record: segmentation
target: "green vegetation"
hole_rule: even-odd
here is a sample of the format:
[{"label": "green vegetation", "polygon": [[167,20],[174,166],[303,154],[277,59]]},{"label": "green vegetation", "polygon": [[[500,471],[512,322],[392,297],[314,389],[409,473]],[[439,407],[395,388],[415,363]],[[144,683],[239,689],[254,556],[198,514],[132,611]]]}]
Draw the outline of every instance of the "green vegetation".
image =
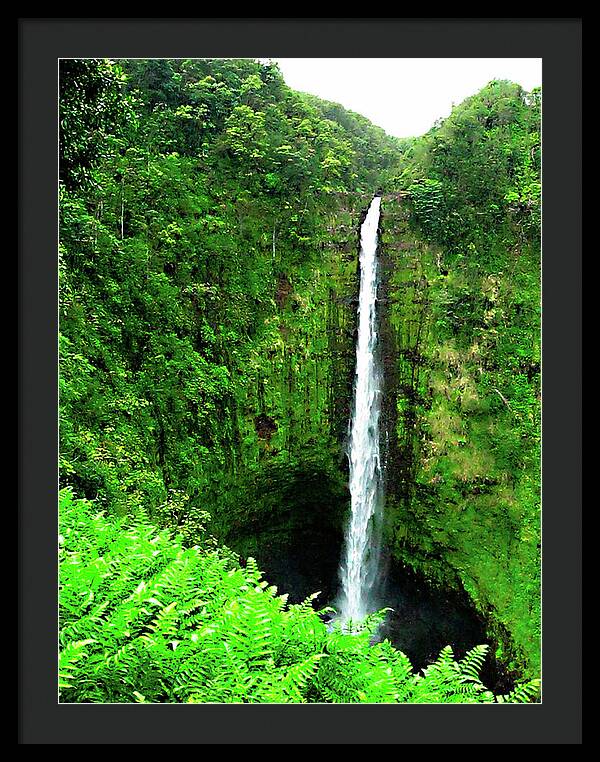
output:
[{"label": "green vegetation", "polygon": [[[516,85],[496,81],[453,110],[451,116],[411,146],[394,184],[404,194],[402,207],[384,207],[384,242],[391,272],[387,288],[392,302],[388,319],[392,325],[391,340],[397,360],[397,445],[407,456],[391,489],[397,505],[389,510],[390,534],[397,555],[438,582],[462,585],[489,620],[499,644],[499,654],[518,671],[540,674],[540,243],[540,93],[526,94]],[[404,241],[402,249],[394,248],[397,240]]]},{"label": "green vegetation", "polygon": [[[119,515],[143,505],[155,519],[160,512],[178,513],[177,499],[199,508],[225,499],[224,485],[250,479],[264,462],[318,460],[327,465],[338,456],[338,441],[347,424],[352,368],[352,295],[356,279],[355,228],[372,168],[361,176],[355,137],[285,86],[277,69],[250,61],[124,61],[127,75],[114,63],[65,60],[62,65],[61,302],[61,470],[65,483]],[[84,151],[80,146],[90,132],[99,138]]]},{"label": "green vegetation", "polygon": [[377,703],[478,703],[527,701],[538,690],[535,682],[523,684],[509,695],[496,697],[481,684],[477,675],[485,657],[485,646],[475,647],[461,662],[455,662],[449,646],[421,675],[413,674],[408,658],[385,641],[370,647],[369,640],[381,617],[373,615],[356,634],[329,632],[308,598],[302,605],[287,606],[286,599],[264,580],[251,557],[242,569],[233,554],[207,539],[190,548],[169,530],[161,530],[141,518],[128,524],[109,519],[87,501],[75,500],[67,489],[60,494],[60,569],[61,589],[60,682],[62,702],[151,702],[287,703],[308,702]]},{"label": "green vegetation", "polygon": [[[284,553],[290,537],[339,536],[348,506],[346,465],[343,450],[353,390],[357,228],[374,190],[381,190],[386,300],[383,317],[388,392],[384,417],[390,435],[388,537],[393,556],[441,585],[463,587],[486,618],[503,661],[524,677],[539,677],[539,218],[539,93],[526,94],[510,83],[492,83],[422,138],[398,142],[359,115],[286,87],[277,66],[249,60],[60,61],[60,438],[61,518],[61,639],[62,701],[494,701],[476,679],[485,648],[456,663],[449,651],[418,677],[405,657],[386,643],[368,647],[376,617],[355,637],[329,631],[310,603],[290,606],[264,581],[251,560],[242,568],[236,554]],[[504,700],[525,699],[536,683],[526,689]]]}]

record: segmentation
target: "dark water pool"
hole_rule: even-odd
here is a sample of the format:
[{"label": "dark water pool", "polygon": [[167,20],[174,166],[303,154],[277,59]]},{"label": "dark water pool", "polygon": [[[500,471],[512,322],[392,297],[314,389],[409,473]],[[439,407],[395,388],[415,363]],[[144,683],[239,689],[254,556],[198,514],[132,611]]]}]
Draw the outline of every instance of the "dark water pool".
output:
[{"label": "dark water pool", "polygon": [[495,647],[486,634],[485,623],[472,606],[466,594],[432,586],[425,580],[409,570],[396,566],[390,566],[385,591],[382,597],[383,603],[394,610],[387,614],[386,620],[379,633],[379,637],[386,637],[399,649],[406,653],[416,669],[422,669],[435,660],[441,649],[451,644],[456,658],[462,658],[469,649],[479,644],[488,644],[490,648],[481,676],[484,684],[496,692],[505,693],[513,687],[513,680],[504,667],[494,657]]},{"label": "dark water pool", "polygon": [[[505,693],[513,687],[513,680],[505,668],[493,656],[495,648],[486,635],[485,624],[470,603],[466,594],[432,587],[426,580],[397,564],[390,564],[386,576],[385,590],[381,595],[381,607],[391,607],[378,637],[386,637],[398,648],[408,655],[415,669],[420,670],[433,661],[444,646],[451,645],[456,658],[462,658],[469,649],[476,645],[487,643],[490,649],[482,674],[482,680],[487,687],[498,693]],[[341,539],[333,533],[311,533],[284,542],[263,536],[255,554],[266,579],[277,586],[280,592],[288,592],[290,603],[298,603],[317,590],[322,592],[316,602],[317,607],[334,606],[339,587],[338,566],[341,550]]]}]

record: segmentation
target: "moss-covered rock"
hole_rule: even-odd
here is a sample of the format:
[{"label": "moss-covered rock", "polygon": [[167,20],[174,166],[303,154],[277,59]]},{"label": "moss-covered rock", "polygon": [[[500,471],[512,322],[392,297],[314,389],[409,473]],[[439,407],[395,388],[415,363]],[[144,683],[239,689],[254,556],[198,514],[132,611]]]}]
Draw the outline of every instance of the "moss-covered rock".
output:
[{"label": "moss-covered rock", "polygon": [[520,342],[535,341],[536,271],[539,266],[535,248],[525,243],[496,258],[497,270],[473,268],[459,261],[445,274],[440,267],[440,251],[424,241],[411,223],[408,205],[399,197],[385,196],[382,206],[383,320],[382,337],[387,364],[387,399],[384,422],[387,445],[387,536],[395,557],[439,584],[464,588],[485,618],[507,665],[535,676],[540,668],[539,378],[536,372],[518,372],[519,344],[507,347],[527,310],[529,322]]}]

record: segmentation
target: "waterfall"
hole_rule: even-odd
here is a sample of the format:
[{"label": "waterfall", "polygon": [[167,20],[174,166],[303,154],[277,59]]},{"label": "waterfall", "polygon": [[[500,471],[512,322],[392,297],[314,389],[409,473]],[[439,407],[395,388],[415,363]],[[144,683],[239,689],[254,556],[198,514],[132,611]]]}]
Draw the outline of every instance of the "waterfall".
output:
[{"label": "waterfall", "polygon": [[360,245],[360,284],[358,314],[358,333],[353,408],[350,424],[348,454],[350,471],[351,517],[346,531],[344,557],[340,570],[342,590],[339,608],[342,623],[361,619],[373,610],[372,597],[377,580],[380,554],[381,473],[379,432],[381,373],[377,349],[377,326],[376,303],[378,280],[377,247],[381,198],[377,196],[373,199],[361,228]]}]

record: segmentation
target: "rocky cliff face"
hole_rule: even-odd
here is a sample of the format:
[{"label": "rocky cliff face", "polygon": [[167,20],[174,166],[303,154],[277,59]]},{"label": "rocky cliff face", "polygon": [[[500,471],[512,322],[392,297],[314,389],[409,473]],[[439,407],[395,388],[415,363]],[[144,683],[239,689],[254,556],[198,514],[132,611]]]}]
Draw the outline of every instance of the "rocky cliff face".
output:
[{"label": "rocky cliff face", "polygon": [[511,272],[480,272],[477,277],[468,276],[459,263],[449,271],[444,270],[439,253],[423,242],[411,227],[407,207],[401,195],[387,195],[382,203],[382,336],[386,373],[384,422],[386,451],[386,518],[388,539],[394,559],[426,575],[433,583],[464,589],[488,622],[491,634],[498,643],[498,652],[513,668],[534,673],[539,669],[539,569],[536,561],[539,538],[539,443],[535,434],[536,396],[539,392],[539,368],[527,367],[522,377],[523,396],[529,401],[518,405],[514,387],[510,402],[500,388],[505,370],[500,366],[503,343],[524,305],[518,282],[525,278],[535,282],[537,255],[525,245],[512,253]]},{"label": "rocky cliff face", "polygon": [[245,556],[255,555],[267,574],[297,599],[321,589],[324,604],[334,596],[345,515],[348,509],[347,464],[344,450],[352,399],[358,281],[358,230],[371,196],[350,194],[340,196],[337,210],[328,217],[314,242],[314,256],[309,263],[279,272],[273,285],[273,310],[266,320],[261,344],[249,361],[255,367],[249,384],[247,367],[244,386],[238,389],[236,417],[238,424],[236,467],[219,481],[214,492],[213,528],[221,539]]}]

